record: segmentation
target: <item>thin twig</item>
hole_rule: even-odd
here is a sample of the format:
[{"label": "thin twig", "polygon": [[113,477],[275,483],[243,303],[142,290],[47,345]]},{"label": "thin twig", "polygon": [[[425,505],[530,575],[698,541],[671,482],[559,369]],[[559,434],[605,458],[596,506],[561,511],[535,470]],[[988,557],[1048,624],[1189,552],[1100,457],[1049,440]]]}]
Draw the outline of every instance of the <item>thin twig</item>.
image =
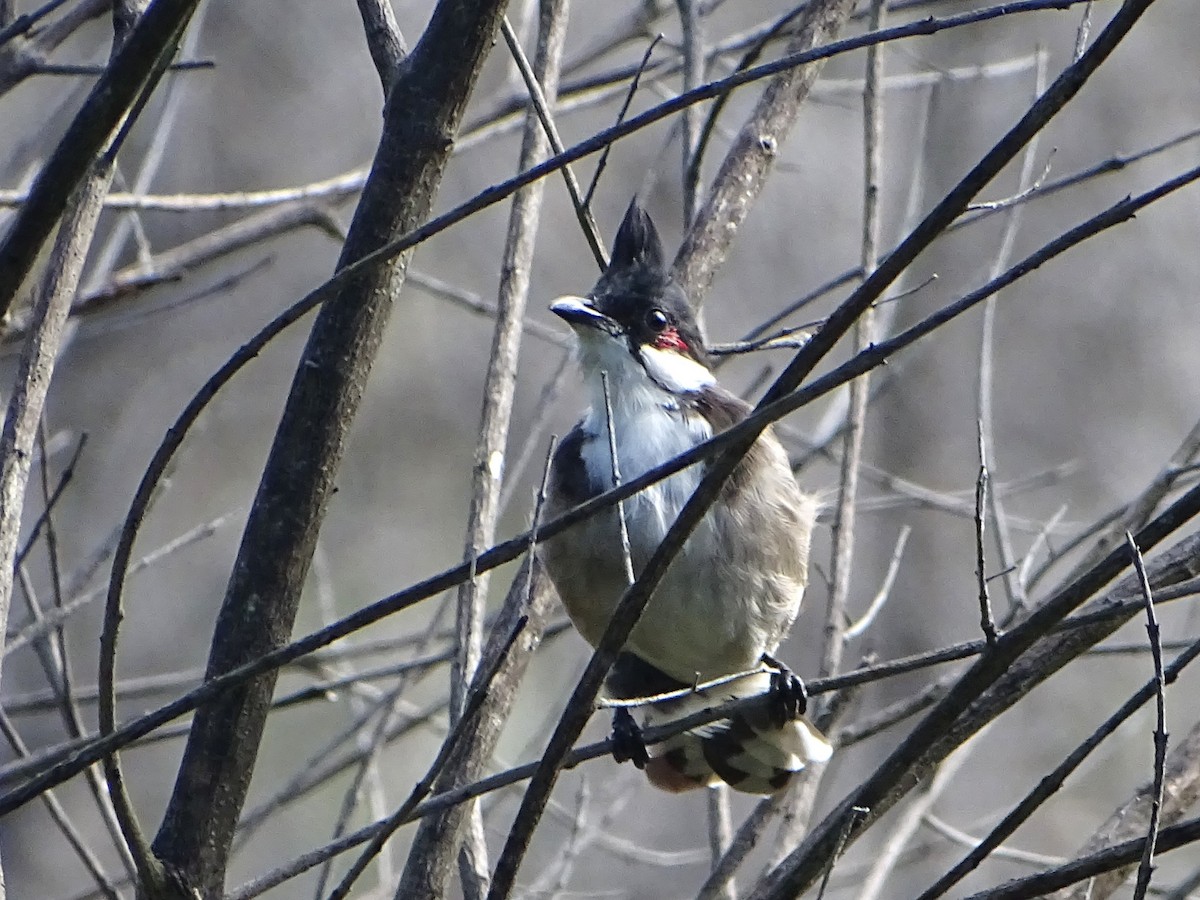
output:
[{"label": "thin twig", "polygon": [[[51,514],[62,498],[75,473],[76,468],[88,439],[88,434],[85,432],[80,434],[69,461],[60,473],[56,486],[46,499],[38,516],[30,528],[24,544],[16,554],[14,566],[18,568],[23,564],[39,538],[43,528],[48,525]],[[43,467],[48,463],[45,452],[41,456],[41,463]]]},{"label": "thin twig", "polygon": [[864,634],[871,625],[891,595],[891,591],[898,573],[899,565],[912,527],[904,524],[898,535],[886,574],[880,587],[867,609],[858,620],[846,628],[843,635],[843,640],[850,641]]},{"label": "thin twig", "polygon": [[[997,859],[1004,859],[1039,867],[1059,865],[1066,861],[1063,857],[1028,851],[1000,844],[990,855]],[[953,842],[968,849],[974,849],[981,841],[980,837],[965,832],[953,826],[930,811],[927,811],[922,821],[931,830]]]},{"label": "thin twig", "polygon": [[[840,667],[845,644],[846,611],[852,568],[859,473],[865,438],[865,419],[870,390],[869,377],[865,375],[849,385],[849,408],[839,475],[838,498],[832,530],[832,545],[830,557],[831,588],[826,609],[821,669],[822,676],[836,674]],[[883,160],[883,109],[879,82],[882,76],[882,55],[878,47],[868,48],[866,63],[866,82],[863,98],[864,146],[862,225],[860,244],[860,267],[866,278],[877,268],[880,228],[879,199]],[[854,333],[854,352],[860,352],[875,341],[874,312],[869,307],[856,322]],[[877,30],[881,27],[884,10],[883,0],[872,0],[870,11],[870,29]]]},{"label": "thin twig", "polygon": [[698,682],[685,688],[642,697],[630,698],[603,698],[597,701],[597,708],[608,709],[624,708],[629,709],[671,701],[701,693],[730,683],[762,673],[765,669],[761,666],[756,668],[719,677],[708,681]]},{"label": "thin twig", "polygon": [[816,900],[824,900],[825,893],[835,864],[841,856],[844,851],[854,824],[857,820],[869,812],[865,808],[853,807],[849,816],[847,816],[845,825],[834,851],[830,856],[827,864],[824,868]]},{"label": "thin twig", "polygon": [[[557,90],[556,80],[551,91],[544,89],[530,64],[506,16],[501,22],[501,31],[528,90],[531,103],[551,148],[555,154],[563,154],[564,147],[552,117],[550,107]],[[581,193],[578,181],[569,164],[565,164],[561,169],[573,206],[589,247],[601,271],[607,267],[608,259],[596,222]],[[522,159],[520,169],[526,169],[545,157],[543,149],[536,156]],[[560,0],[561,18],[565,21],[568,9],[565,0]],[[556,79],[557,75],[557,57],[554,62]],[[545,79],[547,73],[543,72],[541,81]]]},{"label": "thin twig", "polygon": [[[615,124],[619,125],[623,122],[654,50],[664,36],[660,33],[653,38],[644,52],[641,60],[631,79],[622,104],[618,112]],[[612,149],[611,143],[602,150],[588,187],[583,199],[584,206],[589,208],[602,174],[605,168]]]},{"label": "thin twig", "polygon": [[1076,35],[1076,38],[1073,55],[1073,59],[1077,60],[1086,50],[1091,27],[1091,19],[1094,5],[1092,0],[1087,0]]},{"label": "thin twig", "polygon": [[[369,171],[365,166],[324,179],[298,186],[250,191],[215,192],[211,193],[137,194],[115,191],[106,196],[105,210],[133,209],[188,214],[203,211],[226,211],[286,204],[301,201],[326,201],[332,203],[348,198],[362,189]],[[19,206],[29,199],[24,192],[4,190],[0,192],[0,208]]]},{"label": "thin twig", "polygon": [[[690,107],[683,111],[680,122],[680,142],[682,161],[681,190],[684,228],[689,228],[696,214],[699,188],[702,176],[701,170],[702,158],[698,153],[701,124],[697,107]],[[702,83],[704,76],[704,53],[703,12],[700,8],[700,0],[675,0],[681,28],[683,68],[683,87],[685,91],[694,89]]]},{"label": "thin twig", "polygon": [[576,861],[583,847],[583,840],[586,832],[587,811],[590,799],[590,792],[586,776],[581,776],[576,799],[576,812],[572,822],[572,827],[561,858],[558,874],[554,883],[551,900],[555,899],[567,887]]},{"label": "thin twig", "polygon": [[[610,458],[610,473],[615,488],[622,484],[618,458],[618,441],[614,422],[608,373],[603,370],[600,374],[604,402],[606,423],[606,433]],[[617,514],[623,565],[627,586],[635,583],[636,577],[632,559],[632,552],[624,501],[617,502]]]},{"label": "thin twig", "polygon": [[[474,313],[494,319],[498,317],[499,311],[497,305],[475,293],[464,289],[422,271],[410,270],[408,278],[412,285],[433,297],[448,301]],[[559,329],[548,326],[534,319],[523,317],[521,323],[522,330],[528,335],[560,348],[566,349],[570,348],[570,339]]]},{"label": "thin twig", "polygon": [[[981,319],[977,406],[981,466],[987,459],[993,472],[997,451],[994,435],[994,363],[996,348],[995,336],[998,296],[993,295],[985,304]],[[995,541],[1010,610],[1023,610],[1027,604],[1024,587],[1015,569],[1015,552],[1012,545],[1009,523],[1002,500],[993,490],[987,498],[988,511],[995,528]],[[1006,214],[1003,234],[988,277],[995,277],[1009,264],[1025,209],[1017,200]],[[1018,195],[1027,194],[1037,188],[1041,179],[1034,179],[1034,169],[1041,137],[1040,132],[1030,140],[1024,150],[1017,188]],[[1044,91],[1047,74],[1048,54],[1038,51],[1032,95],[1036,99]]]},{"label": "thin twig", "polygon": [[1143,900],[1152,878],[1155,846],[1158,837],[1159,823],[1163,803],[1167,745],[1165,702],[1165,681],[1163,665],[1160,630],[1154,608],[1153,594],[1141,552],[1131,533],[1126,531],[1126,539],[1142,589],[1147,619],[1146,627],[1154,666],[1154,692],[1156,707],[1156,725],[1153,737],[1154,745],[1153,783],[1147,836],[1144,851],[1138,868],[1133,900]]},{"label": "thin twig", "polygon": [[983,424],[982,420],[978,420],[977,442],[980,462],[976,484],[975,505],[976,571],[981,628],[989,645],[994,645],[999,638],[992,612],[985,563],[985,537],[987,518],[987,500],[989,480]]}]

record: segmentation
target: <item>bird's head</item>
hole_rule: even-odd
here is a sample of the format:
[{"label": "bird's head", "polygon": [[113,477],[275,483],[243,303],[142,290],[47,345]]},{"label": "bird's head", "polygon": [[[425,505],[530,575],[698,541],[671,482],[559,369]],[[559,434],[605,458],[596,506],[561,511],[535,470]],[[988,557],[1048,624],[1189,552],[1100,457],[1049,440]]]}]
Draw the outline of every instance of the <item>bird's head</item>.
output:
[{"label": "bird's head", "polygon": [[581,365],[588,374],[607,371],[616,391],[627,391],[648,381],[671,394],[693,393],[713,383],[702,338],[683,288],[672,278],[665,264],[662,244],[653,222],[635,199],[630,205],[615,238],[610,263],[588,296],[565,296],[555,301],[549,308],[572,327],[579,339]]}]

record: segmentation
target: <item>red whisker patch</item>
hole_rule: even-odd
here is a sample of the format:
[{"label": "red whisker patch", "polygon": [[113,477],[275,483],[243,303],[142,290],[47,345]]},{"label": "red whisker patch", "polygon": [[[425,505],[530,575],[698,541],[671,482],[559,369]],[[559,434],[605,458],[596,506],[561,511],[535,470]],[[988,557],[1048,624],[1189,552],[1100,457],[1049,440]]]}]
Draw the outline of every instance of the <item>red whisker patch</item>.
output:
[{"label": "red whisker patch", "polygon": [[655,349],[685,351],[689,349],[687,344],[681,336],[676,328],[672,326],[665,329],[654,339],[652,345]]}]

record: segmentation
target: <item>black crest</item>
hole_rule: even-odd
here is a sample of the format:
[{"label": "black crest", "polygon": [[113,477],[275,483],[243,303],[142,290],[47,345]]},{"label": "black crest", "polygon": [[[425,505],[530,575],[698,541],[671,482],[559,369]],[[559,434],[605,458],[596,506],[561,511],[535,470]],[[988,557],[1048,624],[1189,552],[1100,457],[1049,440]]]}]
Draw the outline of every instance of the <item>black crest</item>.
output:
[{"label": "black crest", "polygon": [[631,202],[615,237],[609,267],[611,269],[625,269],[642,268],[660,272],[664,269],[664,253],[661,240],[655,227],[647,212],[639,205],[636,196]]}]

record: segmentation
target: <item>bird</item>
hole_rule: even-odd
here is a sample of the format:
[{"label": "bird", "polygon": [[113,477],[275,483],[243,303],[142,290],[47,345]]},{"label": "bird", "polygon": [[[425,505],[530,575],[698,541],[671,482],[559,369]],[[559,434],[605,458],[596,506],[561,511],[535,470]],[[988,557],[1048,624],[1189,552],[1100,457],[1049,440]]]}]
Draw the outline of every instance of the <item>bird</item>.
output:
[{"label": "bird", "polygon": [[[675,698],[643,705],[643,727],[662,724],[733,699],[767,693],[779,701],[677,735],[647,750],[629,708],[618,705],[613,718],[613,754],[617,761],[633,760],[655,787],[675,793],[723,783],[746,794],[774,794],[810,764],[830,759],[832,745],[803,714],[806,699],[802,683],[774,655],[797,617],[806,585],[811,534],[821,506],[818,497],[799,488],[779,439],[767,427],[756,440],[667,571],[609,672],[604,689],[616,701],[677,692]],[[697,321],[684,291],[666,266],[662,241],[652,221],[635,196],[615,236],[609,263],[588,295],[559,297],[549,308],[576,333],[576,359],[590,399],[590,409],[553,451],[545,512],[553,517],[656,467],[746,418],[751,407],[716,382]],[[576,631],[595,648],[633,574],[639,574],[704,475],[703,463],[684,469],[627,498],[622,505],[630,552],[625,553],[616,505],[542,542],[538,553]],[[748,672],[714,687],[704,684]],[[610,454],[610,422],[617,466]]]}]

